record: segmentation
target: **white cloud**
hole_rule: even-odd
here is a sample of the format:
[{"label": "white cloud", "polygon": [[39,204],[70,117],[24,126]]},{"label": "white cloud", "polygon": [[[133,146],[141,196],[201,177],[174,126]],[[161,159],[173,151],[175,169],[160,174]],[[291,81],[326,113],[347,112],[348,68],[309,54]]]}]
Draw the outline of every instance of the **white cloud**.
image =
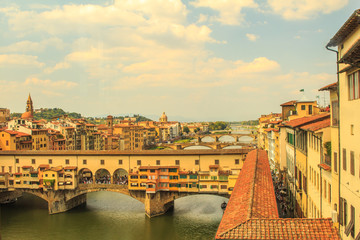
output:
[{"label": "white cloud", "polygon": [[303,20],[313,18],[320,14],[328,14],[342,8],[348,4],[348,0],[315,0],[317,1],[311,0],[286,0],[288,1],[280,0],[268,0],[268,3],[273,12],[280,15],[287,20]]},{"label": "white cloud", "polygon": [[58,81],[53,81],[48,79],[44,80],[42,80],[36,77],[30,77],[28,78],[27,78],[24,84],[30,86],[39,86],[49,88],[57,88],[62,89],[66,88],[67,89],[75,87],[79,84],[75,82],[65,81],[66,80]]},{"label": "white cloud", "polygon": [[40,68],[44,66],[44,63],[38,61],[38,57],[36,56],[29,55],[13,54],[2,54],[4,55],[0,55],[0,66],[3,67],[14,66],[19,65],[31,67],[38,67]]},{"label": "white cloud", "polygon": [[48,74],[51,73],[52,73],[57,70],[63,69],[67,69],[70,68],[70,64],[67,62],[61,62],[59,63],[58,63],[53,67],[48,68],[44,69],[44,72]]},{"label": "white cloud", "polygon": [[248,39],[249,40],[254,42],[260,37],[258,35],[247,33],[246,36]]},{"label": "white cloud", "polygon": [[194,0],[196,1],[190,2],[193,6],[198,7],[203,7],[210,8],[214,10],[219,12],[219,16],[212,18],[212,19],[221,23],[225,25],[237,25],[241,24],[244,20],[244,15],[241,11],[245,8],[256,8],[259,6],[252,0],[224,0],[220,1],[212,0]]},{"label": "white cloud", "polygon": [[26,40],[14,43],[7,46],[4,46],[0,47],[0,52],[6,53],[33,52],[41,52],[45,50],[48,46],[56,47],[57,49],[61,49],[65,46],[62,40],[58,38],[48,38],[50,39],[45,39],[39,42],[37,42]]}]

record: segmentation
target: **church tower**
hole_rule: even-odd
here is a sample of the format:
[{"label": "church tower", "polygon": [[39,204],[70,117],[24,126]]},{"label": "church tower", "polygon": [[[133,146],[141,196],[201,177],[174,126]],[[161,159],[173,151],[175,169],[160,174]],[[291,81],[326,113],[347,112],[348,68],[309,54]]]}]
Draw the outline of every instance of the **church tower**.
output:
[{"label": "church tower", "polygon": [[29,94],[26,106],[26,112],[29,112],[33,115],[34,112],[32,98],[31,100],[30,92]]},{"label": "church tower", "polygon": [[168,119],[164,111],[162,115],[159,119],[160,122],[164,123],[168,122]]},{"label": "church tower", "polygon": [[30,93],[29,94],[26,106],[26,112],[23,113],[21,117],[23,119],[33,119],[34,110],[33,107],[33,103],[31,98]]}]

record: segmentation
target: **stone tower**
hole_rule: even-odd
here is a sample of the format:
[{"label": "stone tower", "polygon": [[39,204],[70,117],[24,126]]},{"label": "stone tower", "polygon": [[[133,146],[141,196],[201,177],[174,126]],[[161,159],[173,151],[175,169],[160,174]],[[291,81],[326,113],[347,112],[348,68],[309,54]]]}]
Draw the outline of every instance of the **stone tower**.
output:
[{"label": "stone tower", "polygon": [[26,106],[26,112],[29,112],[33,115],[34,112],[32,98],[31,100],[30,92],[29,94]]},{"label": "stone tower", "polygon": [[107,120],[108,134],[111,134],[112,136],[113,132],[113,116],[109,115],[108,117],[107,115]]},{"label": "stone tower", "polygon": [[161,122],[168,122],[168,119],[164,111],[163,113],[159,120]]}]

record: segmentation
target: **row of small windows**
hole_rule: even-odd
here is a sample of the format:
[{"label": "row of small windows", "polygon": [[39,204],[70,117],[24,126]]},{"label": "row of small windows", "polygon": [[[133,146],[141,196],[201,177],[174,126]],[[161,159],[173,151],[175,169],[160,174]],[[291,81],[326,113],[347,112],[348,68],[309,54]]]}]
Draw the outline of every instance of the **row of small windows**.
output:
[{"label": "row of small windows", "polygon": [[[215,165],[219,165],[220,164],[220,160],[217,159],[213,161]],[[234,161],[235,165],[239,165],[240,163],[240,159],[235,159]],[[194,163],[196,164],[194,165],[200,165],[200,160],[196,159]],[[65,159],[65,164],[68,165],[70,164],[70,160],[69,159]],[[100,161],[100,165],[105,165],[105,160],[101,159]],[[123,160],[121,158],[119,161],[118,159],[118,164],[121,165],[123,164]],[[31,164],[36,164],[36,159],[31,159]],[[180,165],[180,160],[175,160],[175,165]],[[161,165],[161,161],[160,160],[156,160],[156,165]],[[15,159],[15,163],[19,165],[20,161],[17,157],[17,159]],[[87,164],[87,160],[85,159],[83,159],[82,164],[85,165]],[[52,159],[48,159],[48,164],[52,164],[53,162],[53,160]],[[141,165],[141,160],[137,160],[137,165]]]}]

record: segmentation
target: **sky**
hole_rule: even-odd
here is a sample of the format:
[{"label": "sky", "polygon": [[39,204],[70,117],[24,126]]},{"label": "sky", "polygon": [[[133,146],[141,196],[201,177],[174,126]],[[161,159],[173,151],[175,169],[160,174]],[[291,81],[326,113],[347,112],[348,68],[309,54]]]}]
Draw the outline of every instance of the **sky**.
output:
[{"label": "sky", "polygon": [[316,91],[322,87],[336,81],[336,54],[326,50],[325,46],[343,24],[360,5],[359,0],[162,0],[122,0],[104,1],[0,0],[0,107],[9,108],[11,112],[25,112],[27,96],[31,94],[35,108],[61,108],[67,111],[80,113],[84,116],[98,116],[130,114],[159,117],[165,111],[169,120],[188,121],[235,121],[257,119],[262,114],[281,111],[280,104],[292,100],[298,100],[302,97],[301,88],[308,99],[319,100],[320,105],[328,104],[328,93]]}]

